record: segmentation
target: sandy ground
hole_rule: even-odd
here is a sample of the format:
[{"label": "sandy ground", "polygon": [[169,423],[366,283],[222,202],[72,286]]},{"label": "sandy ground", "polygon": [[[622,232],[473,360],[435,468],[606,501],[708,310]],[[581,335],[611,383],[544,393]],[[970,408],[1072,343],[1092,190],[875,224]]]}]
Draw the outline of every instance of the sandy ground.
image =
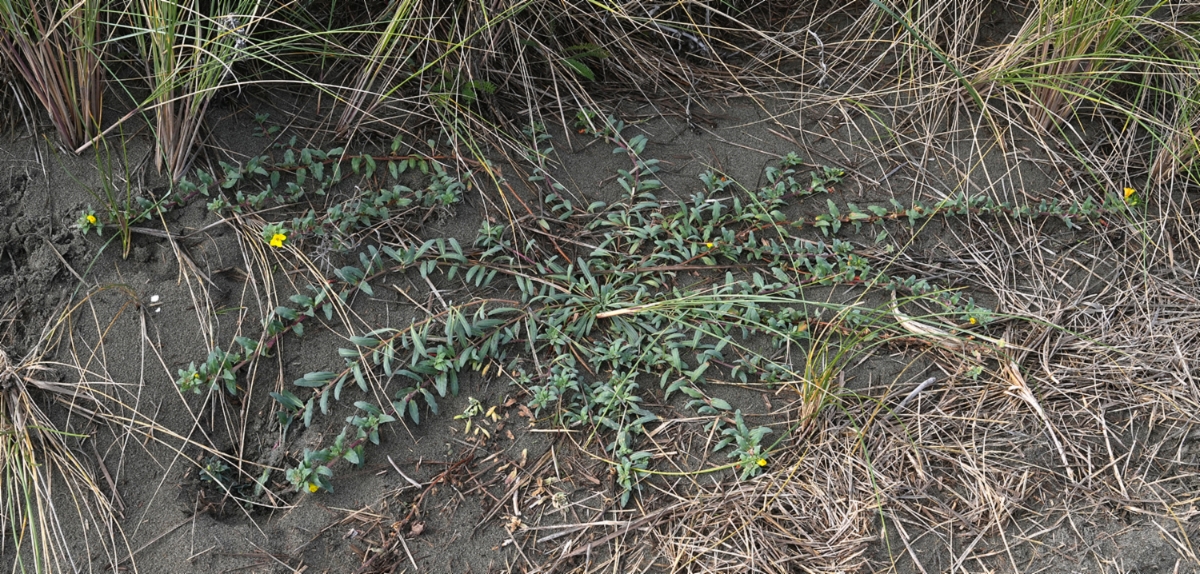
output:
[{"label": "sandy ground", "polygon": [[[80,420],[51,405],[55,417],[91,438],[76,443],[118,509],[125,570],[143,572],[573,572],[620,554],[609,571],[700,570],[699,565],[672,564],[645,525],[630,526],[672,504],[670,497],[650,493],[623,511],[613,503],[617,493],[607,466],[581,453],[569,438],[523,408],[527,397],[497,374],[465,376],[460,397],[442,402],[439,416],[426,413],[420,425],[392,424],[360,469],[338,462],[333,492],[293,493],[277,469],[266,484],[278,497],[256,499],[275,508],[242,507],[205,480],[198,469],[220,451],[233,466],[234,488],[251,490],[258,463],[279,469],[338,433],[354,399],[344,399],[307,429],[298,423],[281,433],[269,394],[308,371],[337,368],[345,338],[367,325],[400,327],[449,301],[465,301],[471,294],[452,286],[425,284],[417,275],[390,277],[350,302],[353,320],[312,325],[304,337],[286,336],[275,355],[239,377],[240,396],[182,394],[174,384],[177,370],[203,358],[214,343],[228,349],[234,336],[258,336],[263,312],[303,287],[306,277],[274,268],[271,276],[249,277],[245,234],[207,213],[201,201],[167,214],[164,222],[176,239],[136,233],[127,260],[110,234],[82,237],[72,226],[85,206],[98,204],[96,156],[72,157],[51,151],[41,139],[23,137],[0,142],[4,192],[0,194],[0,305],[19,304],[5,344],[18,356],[66,305],[76,305],[69,344],[60,346],[56,357],[118,384],[111,393],[173,433],[146,433],[109,422]],[[1056,462],[1043,437],[1032,436],[1028,454],[1037,488],[1022,489],[1003,531],[975,523],[950,482],[924,481],[925,495],[936,490],[964,519],[923,530],[901,512],[902,495],[874,510],[859,544],[858,572],[1195,572],[1181,524],[1125,510],[1119,502],[1079,504],[1083,496],[1049,466]],[[910,158],[875,156],[862,141],[874,135],[870,119],[812,109],[777,117],[744,100],[731,106],[713,101],[694,123],[662,119],[649,107],[621,110],[620,116],[651,138],[646,155],[663,160],[664,197],[687,197],[701,171],[712,166],[749,188],[758,184],[765,165],[788,152],[849,170],[838,200],[862,201],[922,197],[997,181],[987,166],[963,173],[950,163],[922,162],[946,187],[918,185]],[[613,175],[623,164],[604,142],[554,130],[560,164],[555,173],[582,202],[614,197]],[[935,370],[919,350],[874,358],[846,374],[848,388],[879,396],[904,392]],[[229,104],[214,111],[215,157],[239,159],[272,151],[269,139],[253,137],[252,112]],[[410,228],[417,237],[456,237],[464,246],[472,242],[486,210],[476,199]],[[906,238],[913,251],[932,259],[954,253],[954,231],[937,223]],[[63,521],[81,571],[106,571],[107,565],[67,514]],[[485,424],[491,438],[466,433],[461,414],[473,399],[497,410]],[[1033,163],[1004,179],[1014,194],[1051,182]],[[729,389],[721,391],[749,413],[764,413],[772,393]],[[1134,424],[1115,446],[1117,459],[1147,439]],[[145,168],[149,150],[143,137],[129,147],[129,162]],[[137,193],[162,192],[153,175],[132,184]],[[591,540],[586,552],[561,545],[565,540]],[[1183,461],[1195,461],[1190,440],[1180,445]],[[199,270],[203,280],[181,272],[181,263]],[[737,483],[730,472],[706,480]],[[968,383],[944,392],[975,392]],[[612,546],[610,539],[632,541],[632,547]],[[60,368],[65,382],[79,375]],[[823,206],[801,204],[798,213]],[[808,571],[802,559],[792,571]]]}]

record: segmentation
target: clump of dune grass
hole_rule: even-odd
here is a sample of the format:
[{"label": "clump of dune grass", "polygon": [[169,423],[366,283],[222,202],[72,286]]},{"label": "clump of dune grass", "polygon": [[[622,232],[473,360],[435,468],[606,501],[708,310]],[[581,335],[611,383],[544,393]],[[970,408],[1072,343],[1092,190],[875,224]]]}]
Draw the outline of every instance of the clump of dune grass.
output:
[{"label": "clump of dune grass", "polygon": [[1116,73],[1129,62],[1128,43],[1137,33],[1141,17],[1137,14],[1140,1],[1104,2],[1097,0],[1065,1],[1039,2],[1014,39],[998,50],[992,62],[984,67],[983,76],[1005,85],[1020,88],[1016,95],[1027,97],[1026,112],[1032,124],[1044,129],[1061,122],[1077,109],[1078,103],[1102,92],[1118,80]]},{"label": "clump of dune grass", "polygon": [[25,102],[27,98],[23,83],[19,82],[16,77],[10,61],[6,58],[0,60],[0,130],[15,130],[23,121],[28,123],[28,111]]},{"label": "clump of dune grass", "polygon": [[[55,572],[78,571],[96,558],[88,554],[100,550],[112,564],[117,564],[115,552],[121,537],[113,522],[113,506],[97,482],[90,465],[78,456],[72,446],[73,441],[87,437],[67,430],[46,412],[47,403],[72,405],[84,413],[95,413],[98,397],[87,383],[56,382],[56,366],[49,358],[53,341],[62,334],[56,330],[63,323],[57,322],[48,327],[34,346],[23,356],[13,359],[0,347],[0,516],[5,521],[0,527],[1,538],[14,560],[12,570],[16,572]],[[80,554],[75,541],[68,538],[68,532],[83,534],[88,551]],[[67,528],[61,522],[67,515],[74,515],[84,528]],[[12,315],[16,309],[10,305],[5,314]]]},{"label": "clump of dune grass", "polygon": [[165,168],[173,181],[179,179],[189,167],[208,105],[218,90],[239,82],[233,70],[234,62],[246,56],[250,35],[258,19],[258,3],[251,0],[228,0],[202,4],[196,1],[139,0],[132,14],[133,26],[149,64],[151,92],[148,105],[155,111],[155,165],[160,171]]},{"label": "clump of dune grass", "polygon": [[99,131],[104,87],[104,28],[101,18],[102,0],[65,1],[4,0],[0,5],[0,54],[23,80],[54,125],[64,146],[71,150],[87,141]]},{"label": "clump of dune grass", "polygon": [[784,31],[805,16],[796,6],[782,2],[761,2],[752,7],[689,1],[676,6],[601,4],[577,1],[512,0],[493,5],[397,1],[363,12],[366,17],[350,21],[334,11],[335,3],[289,7],[280,12],[279,20],[296,28],[280,41],[296,54],[310,53],[309,63],[319,70],[309,73],[326,92],[334,95],[341,107],[329,127],[343,135],[367,125],[379,130],[410,129],[422,120],[448,125],[455,134],[455,120],[475,131],[496,133],[508,123],[554,120],[566,125],[574,109],[596,109],[596,102],[626,97],[669,96],[659,112],[691,114],[688,97],[772,86],[786,76],[779,55],[809,43],[809,35]]}]

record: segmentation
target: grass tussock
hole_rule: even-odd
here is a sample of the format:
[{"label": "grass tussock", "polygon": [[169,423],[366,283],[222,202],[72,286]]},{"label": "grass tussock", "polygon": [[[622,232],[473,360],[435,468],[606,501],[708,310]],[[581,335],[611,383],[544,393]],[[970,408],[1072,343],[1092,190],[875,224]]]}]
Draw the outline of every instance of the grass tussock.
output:
[{"label": "grass tussock", "polygon": [[219,89],[236,85],[239,81],[233,70],[235,62],[246,57],[249,36],[260,17],[256,12],[259,3],[251,1],[230,1],[206,3],[204,12],[199,1],[140,0],[133,15],[132,31],[138,38],[140,52],[149,63],[151,93],[146,106],[153,110],[155,119],[155,165],[160,171],[166,167],[172,182],[182,176],[190,166],[207,108]]},{"label": "grass tussock", "polygon": [[103,95],[105,89],[103,60],[106,33],[101,14],[103,0],[31,2],[24,0],[0,2],[0,54],[22,80],[49,117],[65,147],[73,149],[87,141],[99,131],[102,113]]},{"label": "grass tussock", "polygon": [[[60,322],[45,331],[38,344],[22,357],[13,359],[0,347],[0,511],[0,540],[5,541],[5,553],[13,557],[14,572],[57,572],[78,571],[97,557],[115,564],[119,561],[116,551],[123,541],[114,521],[115,510],[110,498],[97,481],[92,465],[76,450],[75,443],[86,436],[70,431],[47,413],[47,398],[58,404],[74,407],[82,414],[96,414],[99,396],[88,383],[56,383],[56,372],[61,366],[49,359]],[[64,528],[62,521],[71,516],[85,526],[81,531],[76,527]],[[86,552],[81,552],[73,536],[84,536]],[[16,309],[9,305],[4,312],[13,315]]]}]

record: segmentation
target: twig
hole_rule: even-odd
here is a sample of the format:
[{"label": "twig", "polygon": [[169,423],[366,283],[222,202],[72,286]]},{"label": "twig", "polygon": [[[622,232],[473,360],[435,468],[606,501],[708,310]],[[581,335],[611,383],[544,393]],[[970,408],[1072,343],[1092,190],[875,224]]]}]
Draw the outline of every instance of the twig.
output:
[{"label": "twig", "polygon": [[439,301],[447,311],[450,309],[450,306],[442,296],[440,292],[437,288],[432,282],[427,275],[421,275],[427,284],[430,288],[432,293]]},{"label": "twig", "polygon": [[903,409],[905,405],[909,403],[913,399],[920,393],[935,384],[938,381],[936,377],[931,376],[916,387],[893,409],[894,412],[898,412]]},{"label": "twig", "polygon": [[192,521],[196,517],[193,515],[175,525],[162,532],[162,533],[150,540],[137,549],[131,552],[129,556],[117,564],[118,567],[128,561],[132,560],[133,556],[139,553],[163,538],[167,536]]},{"label": "twig", "polygon": [[408,476],[403,472],[399,468],[390,456],[387,456],[387,460],[400,476],[405,479],[408,483],[417,488],[423,488],[423,485],[422,485]]},{"label": "twig", "polygon": [[420,571],[420,568],[417,564],[415,560],[406,543],[403,532],[398,532],[396,537],[399,541],[415,571]]}]

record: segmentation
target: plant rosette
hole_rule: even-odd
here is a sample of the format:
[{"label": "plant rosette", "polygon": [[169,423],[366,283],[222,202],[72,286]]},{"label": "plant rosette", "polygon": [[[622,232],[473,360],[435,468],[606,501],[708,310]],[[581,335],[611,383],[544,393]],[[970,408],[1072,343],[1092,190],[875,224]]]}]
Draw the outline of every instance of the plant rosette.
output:
[{"label": "plant rosette", "polygon": [[270,224],[265,226],[262,233],[262,237],[272,248],[281,248],[285,246],[289,238],[289,231],[281,224]]},{"label": "plant rosette", "polygon": [[90,206],[82,212],[75,225],[84,236],[94,229],[98,235],[102,235],[103,229],[103,222],[100,221],[94,210]]}]

